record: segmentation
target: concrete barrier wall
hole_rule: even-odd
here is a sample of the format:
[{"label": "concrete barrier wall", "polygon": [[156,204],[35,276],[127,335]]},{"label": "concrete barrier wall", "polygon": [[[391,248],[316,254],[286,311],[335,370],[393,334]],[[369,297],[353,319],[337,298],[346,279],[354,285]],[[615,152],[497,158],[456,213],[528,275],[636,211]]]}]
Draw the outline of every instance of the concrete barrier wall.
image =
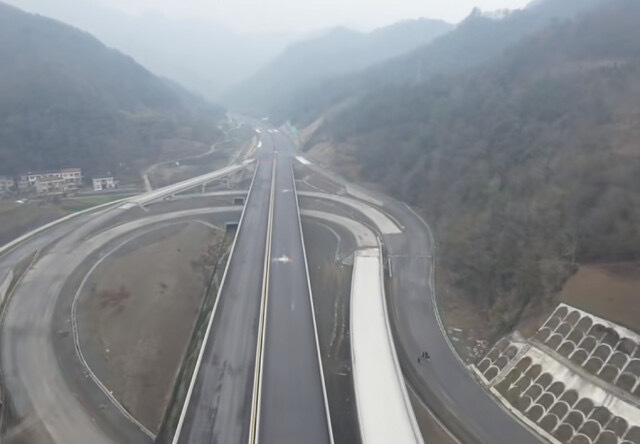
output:
[{"label": "concrete barrier wall", "polygon": [[10,285],[13,279],[14,274],[12,269],[11,269],[5,278],[0,284],[0,305],[4,302]]}]

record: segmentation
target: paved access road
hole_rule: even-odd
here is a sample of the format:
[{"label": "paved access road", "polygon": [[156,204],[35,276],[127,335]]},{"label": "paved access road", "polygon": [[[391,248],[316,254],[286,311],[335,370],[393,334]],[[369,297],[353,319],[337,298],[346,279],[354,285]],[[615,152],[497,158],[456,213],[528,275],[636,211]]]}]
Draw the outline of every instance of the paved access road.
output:
[{"label": "paved access road", "polygon": [[[16,288],[6,308],[0,334],[1,342],[2,371],[6,402],[11,406],[16,416],[22,420],[18,427],[8,431],[6,439],[19,439],[23,442],[58,443],[89,442],[93,443],[134,442],[152,442],[151,437],[121,414],[87,376],[71,348],[63,351],[57,350],[58,335],[65,334],[69,339],[70,322],[63,326],[55,326],[54,313],[61,298],[66,296],[62,291],[67,278],[95,247],[95,234],[102,232],[134,207],[159,199],[184,187],[180,185],[157,191],[150,195],[143,195],[101,210],[94,210],[46,227],[33,236],[27,236],[4,250],[0,260],[0,277],[4,276],[17,263],[38,250],[41,257]],[[193,186],[239,169],[235,168],[189,180],[188,186]]]},{"label": "paved access road", "polygon": [[289,140],[281,136],[276,136],[278,150],[275,185],[274,215],[268,288],[258,430],[258,443],[265,444],[295,443],[324,444],[332,442],[332,436],[318,346],[298,211],[292,167],[293,149]]},{"label": "paved access road", "polygon": [[175,441],[188,444],[211,443],[248,443],[257,339],[257,330],[262,292],[262,287],[273,164],[272,151],[265,143],[246,205],[226,274],[212,315],[211,328],[203,348],[200,366],[197,370],[190,397],[183,413]]},{"label": "paved access road", "polygon": [[[423,401],[428,405],[453,433],[466,443],[507,444],[516,443],[520,444],[539,443],[540,439],[499,405],[472,376],[450,347],[440,326],[432,286],[432,257],[434,249],[428,228],[420,218],[402,203],[383,194],[371,192],[350,184],[338,176],[314,164],[308,167],[349,189],[356,189],[358,195],[369,196],[369,200],[379,202],[381,209],[390,215],[403,226],[403,234],[382,234],[387,256],[391,258],[392,277],[389,281],[390,290],[387,294],[390,319],[394,330],[396,345],[407,383],[415,389]],[[430,361],[418,363],[417,358],[424,351],[428,351],[431,357]]]}]

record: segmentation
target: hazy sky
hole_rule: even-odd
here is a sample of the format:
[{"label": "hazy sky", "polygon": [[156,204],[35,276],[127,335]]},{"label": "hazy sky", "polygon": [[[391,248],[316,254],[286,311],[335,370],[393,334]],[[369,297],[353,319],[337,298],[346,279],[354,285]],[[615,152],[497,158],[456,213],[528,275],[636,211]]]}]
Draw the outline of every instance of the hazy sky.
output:
[{"label": "hazy sky", "polygon": [[[390,24],[403,19],[422,17],[439,18],[452,22],[457,22],[466,17],[475,5],[486,11],[501,9],[514,9],[524,7],[531,0],[96,0],[104,5],[134,14],[158,13],[174,18],[197,18],[212,19],[241,32],[262,31],[309,31],[336,25],[345,25],[364,30]],[[56,5],[56,0],[47,0],[51,6]],[[15,0],[11,3],[21,3]]]}]

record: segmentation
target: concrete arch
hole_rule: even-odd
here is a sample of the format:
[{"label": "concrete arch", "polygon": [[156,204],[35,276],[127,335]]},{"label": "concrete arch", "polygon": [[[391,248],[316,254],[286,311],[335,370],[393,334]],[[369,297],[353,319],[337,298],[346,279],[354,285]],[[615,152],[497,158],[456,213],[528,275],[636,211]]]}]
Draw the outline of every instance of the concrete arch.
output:
[{"label": "concrete arch", "polygon": [[585,421],[585,417],[582,412],[577,410],[572,410],[574,411],[569,412],[564,422],[570,424],[573,428],[577,430]]},{"label": "concrete arch", "polygon": [[638,382],[638,378],[634,375],[629,373],[624,372],[620,374],[615,382],[615,385],[624,391],[631,392]]},{"label": "concrete arch", "polygon": [[561,317],[554,316],[550,318],[549,318],[545,324],[544,323],[544,327],[551,329],[549,330],[554,330],[559,326],[562,321]]},{"label": "concrete arch", "polygon": [[481,373],[483,373],[489,368],[491,363],[489,359],[484,357],[476,367]]},{"label": "concrete arch", "polygon": [[534,337],[534,338],[540,342],[544,343],[550,335],[552,331],[549,327],[543,327],[537,331]]},{"label": "concrete arch", "polygon": [[514,358],[517,355],[518,351],[518,347],[511,345],[503,352],[503,355],[507,357],[510,360]]},{"label": "concrete arch", "polygon": [[526,356],[522,358],[521,358],[519,362],[516,364],[515,368],[522,372],[526,371],[530,366],[532,362],[531,358],[527,356]]},{"label": "concrete arch", "polygon": [[613,349],[609,344],[601,343],[596,349],[593,353],[592,356],[594,356],[598,357],[604,361],[608,361],[607,360],[612,353]]},{"label": "concrete arch", "polygon": [[515,387],[517,387],[520,392],[520,393],[524,393],[532,384],[532,380],[526,376],[524,375],[515,383]]},{"label": "concrete arch", "polygon": [[545,413],[556,401],[556,397],[552,394],[548,392],[544,392],[539,398],[536,402],[540,405],[545,409]]},{"label": "concrete arch", "polygon": [[597,340],[594,336],[588,335],[580,342],[579,347],[585,350],[590,353],[590,352],[594,350],[597,344]]},{"label": "concrete arch", "polygon": [[552,435],[562,443],[567,443],[574,436],[575,430],[573,426],[567,423],[561,423],[557,428]]},{"label": "concrete arch", "polygon": [[515,406],[522,393],[521,392],[517,387],[511,387],[507,392],[505,396],[505,397],[509,402],[511,404]]},{"label": "concrete arch", "polygon": [[578,400],[579,396],[576,390],[571,389],[564,392],[560,399],[561,401],[566,402],[569,407],[573,406]]},{"label": "concrete arch", "polygon": [[563,336],[563,338],[567,336],[572,329],[573,327],[570,323],[566,322],[562,322],[555,330],[555,333],[557,333]]},{"label": "concrete arch", "polygon": [[576,347],[574,343],[572,341],[566,340],[568,341],[563,342],[558,349],[558,353],[563,356],[568,357],[572,354]]},{"label": "concrete arch", "polygon": [[617,444],[618,442],[618,436],[613,432],[609,430],[605,430],[599,435],[595,441],[595,444]]},{"label": "concrete arch", "polygon": [[619,369],[611,365],[606,364],[603,368],[602,368],[598,374],[598,377],[604,380],[605,381],[612,383],[616,380],[619,374]]},{"label": "concrete arch", "polygon": [[496,390],[501,394],[505,397],[511,387],[511,383],[503,379],[495,385]]},{"label": "concrete arch", "polygon": [[536,379],[542,372],[542,366],[539,364],[534,364],[525,372],[526,376],[530,378],[532,381]]},{"label": "concrete arch", "polygon": [[561,306],[557,308],[553,315],[555,317],[562,319],[568,314],[568,310],[566,306]]},{"label": "concrete arch", "polygon": [[549,337],[545,343],[546,345],[554,350],[556,350],[558,346],[559,346],[563,339],[562,335],[558,333],[554,333]]},{"label": "concrete arch", "polygon": [[531,420],[536,423],[541,419],[545,412],[543,407],[537,404],[535,404],[529,408],[526,413],[526,416]]},{"label": "concrete arch", "polygon": [[576,346],[581,342],[584,337],[583,333],[574,329],[567,337],[567,340],[569,340],[573,342]]},{"label": "concrete arch", "polygon": [[637,346],[636,342],[629,338],[622,338],[616,346],[616,350],[621,352],[631,357],[636,349]]},{"label": "concrete arch", "polygon": [[509,346],[510,342],[509,340],[503,337],[495,344],[493,348],[498,350],[499,352],[500,353],[506,349]]},{"label": "concrete arch", "polygon": [[492,361],[494,361],[498,359],[500,355],[500,351],[498,349],[494,348],[486,355],[486,359],[488,359]]},{"label": "concrete arch", "polygon": [[498,374],[499,373],[499,369],[495,366],[491,366],[484,374],[485,377],[488,381],[492,381]]},{"label": "concrete arch", "polygon": [[574,326],[578,323],[582,316],[577,310],[573,310],[568,314],[564,320],[566,322]]},{"label": "concrete arch", "polygon": [[597,406],[599,407],[595,407],[591,414],[589,415],[589,419],[595,421],[599,423],[600,427],[604,427],[610,421],[613,416],[611,412],[606,408],[602,406]]},{"label": "concrete arch", "polygon": [[535,382],[545,389],[550,386],[550,385],[553,381],[553,380],[552,376],[548,373],[544,373],[538,377]]},{"label": "concrete arch", "polygon": [[558,401],[549,409],[549,413],[555,415],[559,418],[564,418],[567,414],[569,411],[570,407],[566,402],[562,401]]},{"label": "concrete arch", "polygon": [[574,435],[574,436],[569,443],[570,444],[592,444],[592,442],[588,437],[583,434],[577,433],[579,434]]},{"label": "concrete arch", "polygon": [[600,433],[602,428],[600,424],[597,421],[589,419],[583,424],[578,431],[578,433],[587,436],[591,441],[595,440]]},{"label": "concrete arch", "polygon": [[565,390],[565,384],[559,381],[556,381],[546,390],[550,393],[554,395],[554,399],[560,397]]},{"label": "concrete arch", "polygon": [[559,417],[553,414],[547,414],[541,419],[539,423],[540,427],[548,433],[551,433],[557,426],[559,422]]},{"label": "concrete arch", "polygon": [[515,405],[516,409],[517,409],[521,412],[525,412],[530,408],[533,403],[532,399],[528,396],[522,396],[516,401]]},{"label": "concrete arch", "polygon": [[535,383],[529,387],[525,393],[525,395],[529,396],[532,400],[536,400],[541,396],[543,392],[543,389],[539,384]]},{"label": "concrete arch", "polygon": [[599,341],[602,339],[607,332],[608,328],[601,324],[597,323],[595,323],[590,329],[588,334],[594,337]]},{"label": "concrete arch", "polygon": [[623,372],[632,374],[636,376],[640,376],[640,359],[632,359],[627,365],[624,369]]},{"label": "concrete arch", "polygon": [[571,361],[580,366],[587,360],[588,356],[588,352],[584,349],[578,348],[573,352],[569,358]]},{"label": "concrete arch", "polygon": [[628,421],[623,418],[616,416],[607,424],[606,429],[611,431],[615,433],[619,437],[623,437],[629,427]]},{"label": "concrete arch", "polygon": [[508,357],[503,355],[495,361],[494,366],[495,366],[501,370],[505,368],[509,362],[509,358]]},{"label": "concrete arch", "polygon": [[582,317],[576,326],[574,330],[578,331],[584,334],[592,327],[593,323],[592,319],[591,318],[584,316],[586,317]]},{"label": "concrete arch", "polygon": [[509,382],[510,384],[514,383],[522,376],[522,372],[515,368],[512,368],[504,379],[505,380]]},{"label": "concrete arch", "polygon": [[574,411],[582,414],[582,421],[584,421],[586,417],[590,414],[594,407],[594,404],[592,400],[588,398],[581,398],[574,407]]},{"label": "concrete arch", "polygon": [[610,365],[614,366],[620,370],[621,370],[626,366],[630,359],[629,355],[619,351],[615,351],[611,357],[608,363]]},{"label": "concrete arch", "polygon": [[603,361],[602,359],[598,357],[592,356],[586,363],[584,366],[585,370],[593,374],[597,374],[602,367],[603,365]]},{"label": "concrete arch", "polygon": [[602,340],[602,343],[606,344],[613,348],[614,347],[618,344],[621,338],[618,332],[611,328],[608,328],[608,329]]},{"label": "concrete arch", "polygon": [[632,442],[636,444],[640,444],[640,427],[636,426],[631,426],[627,432],[624,437],[625,440]]}]

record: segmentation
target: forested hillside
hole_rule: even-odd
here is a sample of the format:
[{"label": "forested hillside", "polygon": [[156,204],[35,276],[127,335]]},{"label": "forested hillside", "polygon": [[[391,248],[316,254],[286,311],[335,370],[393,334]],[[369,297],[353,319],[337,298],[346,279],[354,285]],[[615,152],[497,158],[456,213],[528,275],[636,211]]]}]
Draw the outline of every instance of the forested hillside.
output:
[{"label": "forested hillside", "polygon": [[336,76],[358,71],[379,62],[410,51],[433,40],[451,29],[452,25],[439,20],[420,19],[403,21],[365,34],[345,28],[336,28],[318,37],[295,43],[254,75],[234,88],[226,97],[228,103],[237,108],[264,113],[269,113],[300,90],[312,87],[317,83]]},{"label": "forested hillside", "polygon": [[216,122],[223,114],[222,109],[207,104],[183,91],[176,85],[154,76],[137,64],[132,59],[104,46],[90,35],[55,21],[27,13],[0,3],[0,175],[11,175],[26,170],[79,166],[88,174],[107,171],[134,175],[139,163],[156,159],[173,151],[210,143],[217,135]]},{"label": "forested hillside", "polygon": [[271,106],[270,113],[275,120],[293,119],[302,124],[308,123],[317,118],[329,108],[349,98],[392,85],[400,85],[421,83],[438,76],[453,75],[486,63],[523,38],[555,22],[565,20],[600,3],[603,0],[545,0],[539,2],[535,2],[525,9],[513,11],[504,17],[498,18],[476,10],[453,30],[436,39],[430,44],[422,45],[411,51],[390,60],[386,60],[363,71],[318,82],[293,94],[280,97],[279,101]]},{"label": "forested hillside", "polygon": [[420,208],[436,229],[440,259],[452,282],[467,298],[488,312],[495,331],[504,331],[517,323],[524,309],[553,297],[578,263],[637,260],[640,256],[640,4],[635,0],[611,0],[576,19],[557,22],[527,38],[482,67],[451,77],[438,77],[420,84],[393,85],[368,95],[330,118],[306,148],[322,141],[359,165],[359,179],[381,184],[386,190]]}]

